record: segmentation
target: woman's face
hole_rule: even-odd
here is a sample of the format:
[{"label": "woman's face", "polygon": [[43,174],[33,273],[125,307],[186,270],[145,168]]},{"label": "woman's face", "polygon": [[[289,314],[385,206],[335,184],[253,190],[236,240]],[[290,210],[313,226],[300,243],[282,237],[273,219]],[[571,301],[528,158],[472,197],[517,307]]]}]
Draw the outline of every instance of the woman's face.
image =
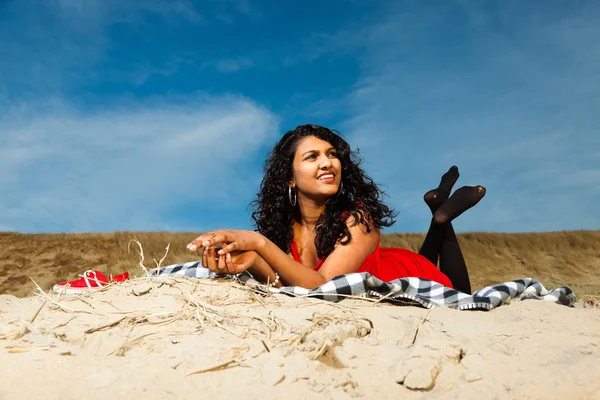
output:
[{"label": "woman's face", "polygon": [[342,172],[341,163],[337,156],[337,151],[330,143],[317,138],[313,136],[309,136],[302,139],[299,143],[293,161],[293,177],[290,183],[300,197],[329,197],[336,194],[338,191],[342,176]]}]

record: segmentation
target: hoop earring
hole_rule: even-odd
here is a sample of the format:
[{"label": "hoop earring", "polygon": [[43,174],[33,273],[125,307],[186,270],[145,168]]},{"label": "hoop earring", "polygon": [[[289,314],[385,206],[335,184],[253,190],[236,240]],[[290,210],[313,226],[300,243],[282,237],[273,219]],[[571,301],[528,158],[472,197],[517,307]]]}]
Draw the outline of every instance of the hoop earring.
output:
[{"label": "hoop earring", "polygon": [[336,195],[338,196],[342,194],[344,190],[343,187],[343,181],[340,181],[340,187],[337,194]]},{"label": "hoop earring", "polygon": [[[291,186],[288,186],[288,193],[289,201],[292,206],[296,206],[297,202],[297,196],[295,191],[293,191]],[[293,200],[292,197],[292,191],[294,193]]]}]

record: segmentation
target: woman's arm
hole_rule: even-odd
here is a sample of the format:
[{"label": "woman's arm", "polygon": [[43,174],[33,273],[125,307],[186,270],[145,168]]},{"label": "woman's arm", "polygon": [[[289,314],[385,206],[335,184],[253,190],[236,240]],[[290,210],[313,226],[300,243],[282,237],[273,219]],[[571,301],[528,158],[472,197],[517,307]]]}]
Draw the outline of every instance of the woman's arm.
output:
[{"label": "woman's arm", "polygon": [[379,232],[372,228],[369,233],[361,223],[353,226],[353,220],[351,216],[347,222],[349,230],[353,239],[346,245],[337,244],[333,251],[329,255],[318,272],[292,259],[271,241],[263,237],[262,243],[257,252],[280,276],[286,284],[299,286],[307,288],[315,288],[337,276],[357,271],[365,260],[376,248],[379,238]]},{"label": "woman's arm", "polygon": [[258,253],[264,260],[270,268],[277,272],[283,282],[287,285],[298,286],[311,289],[321,285],[327,281],[323,275],[309,267],[302,264],[296,261],[283,251],[271,241],[263,237],[263,241],[257,250]]},{"label": "woman's arm", "polygon": [[[252,265],[247,270],[258,280],[262,282],[267,283],[275,282],[276,278],[275,272],[263,258],[256,252],[256,259]],[[274,287],[279,287],[283,286],[281,279],[279,281]]]},{"label": "woman's arm", "polygon": [[[277,278],[274,271],[256,251],[234,251],[227,254],[227,256],[221,255],[217,255],[214,247],[204,248],[202,255],[202,265],[211,271],[220,274],[238,274],[247,270],[258,280],[265,283],[270,283],[275,282]],[[280,281],[275,284],[275,287],[281,287]]]},{"label": "woman's arm", "polygon": [[224,256],[235,250],[254,250],[266,262],[266,266],[260,262],[255,266],[255,272],[262,275],[265,279],[272,276],[269,272],[268,268],[278,273],[282,281],[287,285],[301,286],[307,288],[316,288],[336,276],[357,271],[368,255],[375,250],[379,237],[379,232],[373,229],[369,233],[361,223],[353,226],[353,218],[348,218],[347,224],[352,237],[350,243],[346,245],[337,244],[335,248],[325,261],[319,272],[294,260],[267,238],[257,232],[247,231],[215,231],[200,236],[187,246],[194,251],[201,246],[214,249],[214,245],[220,243],[227,243],[218,253]]},{"label": "woman's arm", "polygon": [[351,215],[346,222],[349,231],[351,235],[351,239],[350,243],[343,245],[338,242],[333,250],[324,262],[319,271],[324,277],[328,281],[336,276],[356,272],[361,266],[369,255],[374,252],[379,242],[380,233],[378,229],[371,228],[369,233],[363,224],[359,223],[354,226],[354,219]]},{"label": "woman's arm", "polygon": [[[217,272],[230,273],[225,264],[234,262],[231,253],[237,251],[255,251],[266,262],[266,266],[260,262],[256,266],[256,271],[270,277],[267,266],[277,272],[284,284],[312,288],[319,286],[327,281],[322,275],[311,268],[297,262],[268,239],[259,233],[252,231],[220,230],[206,233],[193,240],[187,247],[192,251],[197,251],[200,247],[204,247],[203,258],[203,265],[212,265]],[[218,250],[219,261],[216,265],[213,258],[216,254],[214,246],[223,242],[223,247]],[[234,272],[242,272],[236,268]]]}]

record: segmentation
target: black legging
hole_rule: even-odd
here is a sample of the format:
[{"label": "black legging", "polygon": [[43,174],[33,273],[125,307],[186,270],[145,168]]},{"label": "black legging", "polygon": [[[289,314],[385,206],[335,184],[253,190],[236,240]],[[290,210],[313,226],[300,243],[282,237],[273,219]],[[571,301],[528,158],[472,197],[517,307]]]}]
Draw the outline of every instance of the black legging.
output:
[{"label": "black legging", "polygon": [[440,271],[446,275],[450,280],[455,289],[465,293],[471,294],[471,288],[470,281],[465,261],[451,222],[440,224],[436,224],[432,221],[419,253],[425,257],[435,265],[437,265],[439,255],[440,267]]}]

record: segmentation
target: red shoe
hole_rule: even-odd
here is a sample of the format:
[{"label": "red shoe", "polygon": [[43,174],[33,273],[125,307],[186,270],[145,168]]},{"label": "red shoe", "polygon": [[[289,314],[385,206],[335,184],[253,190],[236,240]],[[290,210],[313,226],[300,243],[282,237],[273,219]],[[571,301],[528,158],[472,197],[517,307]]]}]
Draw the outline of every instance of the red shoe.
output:
[{"label": "red shoe", "polygon": [[127,272],[125,272],[119,275],[113,276],[109,279],[110,284],[111,283],[120,283],[128,279],[129,279],[129,273]]},{"label": "red shoe", "polygon": [[80,279],[68,282],[62,282],[54,285],[53,290],[58,293],[69,294],[73,294],[96,290],[106,286],[109,283],[117,283],[125,281],[129,278],[128,272],[112,277],[108,278],[103,274],[96,270],[87,270],[82,274]]}]

